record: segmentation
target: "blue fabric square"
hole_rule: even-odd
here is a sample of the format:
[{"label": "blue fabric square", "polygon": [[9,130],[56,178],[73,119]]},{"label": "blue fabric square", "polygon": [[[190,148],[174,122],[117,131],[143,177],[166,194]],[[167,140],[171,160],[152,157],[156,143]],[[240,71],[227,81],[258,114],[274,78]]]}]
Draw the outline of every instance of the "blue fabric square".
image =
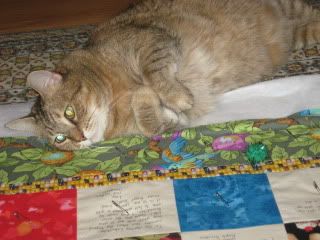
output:
[{"label": "blue fabric square", "polygon": [[205,178],[182,180],[174,180],[174,187],[180,224],[182,231],[190,231],[230,229],[283,223],[271,189],[269,182],[265,174],[258,175],[244,175],[224,176],[209,178]]}]

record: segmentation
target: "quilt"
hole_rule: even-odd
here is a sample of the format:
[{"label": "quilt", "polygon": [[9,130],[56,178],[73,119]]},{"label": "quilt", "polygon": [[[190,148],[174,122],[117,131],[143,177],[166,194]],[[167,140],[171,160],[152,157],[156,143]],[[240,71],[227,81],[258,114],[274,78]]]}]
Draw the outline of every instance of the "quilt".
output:
[{"label": "quilt", "polygon": [[320,109],[309,109],[285,118],[238,121],[210,125],[162,134],[149,139],[141,136],[131,136],[114,139],[96,144],[89,149],[67,152],[54,149],[44,141],[35,137],[7,138],[0,138],[0,232],[4,233],[0,239],[134,239],[173,240],[177,239],[242,240],[248,239],[263,240],[300,239],[315,239],[319,238],[320,202],[320,157]]},{"label": "quilt", "polygon": [[210,176],[198,178],[165,179],[161,181],[145,181],[136,183],[116,184],[91,188],[56,190],[54,191],[12,195],[2,195],[0,199],[0,229],[2,234],[1,239],[124,239],[176,240],[180,239],[241,240],[251,239],[260,240],[274,240],[295,239],[319,239],[320,211],[319,187],[320,181],[320,168],[273,173]]}]

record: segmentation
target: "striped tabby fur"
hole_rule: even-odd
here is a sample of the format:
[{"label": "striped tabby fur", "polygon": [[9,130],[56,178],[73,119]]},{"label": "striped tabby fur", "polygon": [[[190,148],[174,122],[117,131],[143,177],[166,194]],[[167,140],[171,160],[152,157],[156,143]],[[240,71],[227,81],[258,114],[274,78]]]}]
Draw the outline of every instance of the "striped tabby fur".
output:
[{"label": "striped tabby fur", "polygon": [[[17,129],[32,130],[46,137],[57,147],[66,150],[82,148],[101,140],[128,134],[142,133],[147,136],[160,133],[165,130],[188,126],[188,122],[212,110],[217,96],[224,92],[260,81],[263,77],[272,75],[279,67],[285,64],[292,49],[319,42],[320,38],[320,22],[319,11],[312,8],[300,0],[144,0],[131,9],[97,27],[92,36],[90,44],[86,49],[73,52],[64,59],[54,73],[46,72],[31,74],[28,81],[29,85],[38,91],[41,97],[29,117],[12,122],[9,127]],[[75,110],[75,118],[71,120],[66,119],[64,112],[69,105]],[[64,134],[68,138],[62,142],[55,141],[57,134]]]}]

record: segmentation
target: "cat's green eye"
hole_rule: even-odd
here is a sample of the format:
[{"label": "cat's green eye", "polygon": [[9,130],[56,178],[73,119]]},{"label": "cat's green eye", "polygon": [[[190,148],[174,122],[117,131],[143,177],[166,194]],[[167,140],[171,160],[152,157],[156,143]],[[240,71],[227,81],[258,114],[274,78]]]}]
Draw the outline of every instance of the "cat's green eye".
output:
[{"label": "cat's green eye", "polygon": [[64,114],[66,118],[71,120],[75,118],[75,112],[72,106],[67,106],[65,110]]},{"label": "cat's green eye", "polygon": [[63,143],[66,139],[66,136],[63,134],[58,134],[55,139],[55,142],[59,143]]}]

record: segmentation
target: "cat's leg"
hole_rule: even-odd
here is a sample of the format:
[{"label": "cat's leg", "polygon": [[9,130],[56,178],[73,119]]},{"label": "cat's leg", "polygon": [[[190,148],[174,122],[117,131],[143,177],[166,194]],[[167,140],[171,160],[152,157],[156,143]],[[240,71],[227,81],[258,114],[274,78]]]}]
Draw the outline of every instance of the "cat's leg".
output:
[{"label": "cat's leg", "polygon": [[159,96],[164,105],[179,113],[183,111],[191,109],[193,104],[193,97],[189,90],[182,84],[176,79],[176,74],[178,70],[178,55],[176,46],[172,40],[164,39],[166,40],[160,39],[148,49],[142,58],[143,68],[144,84],[152,88]]},{"label": "cat's leg", "polygon": [[290,234],[288,234],[288,240],[299,240],[294,236],[296,235]]},{"label": "cat's leg", "polygon": [[294,32],[294,45],[295,49],[300,49],[298,48],[309,46],[316,43],[320,43],[320,12],[318,9],[314,8],[302,1],[295,0],[293,3],[296,3],[293,11],[295,15],[297,24],[296,28]]},{"label": "cat's leg", "polygon": [[314,234],[310,234],[309,239],[312,240],[320,240],[320,233],[312,233]]},{"label": "cat's leg", "polygon": [[318,21],[316,21],[310,22],[304,26],[298,27],[296,28],[295,35],[295,43],[294,47],[295,49],[299,49],[303,47],[309,46],[316,43],[320,43],[320,16]]},{"label": "cat's leg", "polygon": [[286,27],[289,29],[293,28],[292,29],[293,37],[293,48],[298,49],[320,42],[320,11],[308,4],[304,1],[300,0],[279,0],[275,1],[269,1],[274,3],[281,12],[281,15],[286,17],[288,19],[288,23],[292,23]]},{"label": "cat's leg", "polygon": [[168,108],[163,106],[156,92],[148,87],[142,87],[133,94],[132,101],[131,105],[133,110],[137,125],[141,132],[146,136],[150,136],[161,133],[166,130],[173,129],[178,126],[178,124],[181,120],[178,114]]}]

